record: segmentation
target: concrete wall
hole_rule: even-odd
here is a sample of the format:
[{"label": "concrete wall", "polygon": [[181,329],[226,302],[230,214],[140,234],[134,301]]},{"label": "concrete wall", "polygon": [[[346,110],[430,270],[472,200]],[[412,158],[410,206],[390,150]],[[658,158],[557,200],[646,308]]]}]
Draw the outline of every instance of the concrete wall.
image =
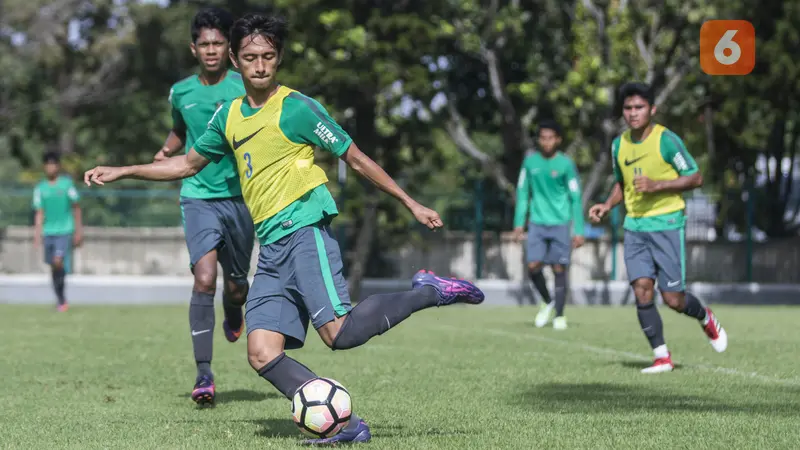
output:
[{"label": "concrete wall", "polygon": [[[180,276],[187,274],[189,262],[181,228],[86,228],[84,246],[75,252],[73,267],[75,273],[91,275],[147,275]],[[407,279],[420,268],[426,268],[442,273],[468,278],[475,278],[475,251],[474,234],[436,233],[420,244],[395,251],[386,256],[395,266],[390,278]],[[746,248],[744,244],[726,243],[688,242],[687,246],[688,276],[689,281],[722,282],[737,282],[745,279],[746,263]],[[764,283],[796,283],[800,278],[800,239],[794,238],[754,245],[753,269],[754,281]],[[0,273],[10,274],[41,273],[45,271],[41,249],[35,251],[32,244],[32,229],[28,227],[11,227],[0,230]],[[520,283],[523,279],[523,246],[510,240],[509,235],[486,234],[483,245],[484,261],[482,279],[505,279]],[[573,283],[608,279],[612,264],[612,249],[607,241],[594,241],[575,251],[570,275]],[[622,244],[613,249],[617,256],[617,280],[626,280]],[[257,251],[255,247],[251,274],[255,271]]]}]

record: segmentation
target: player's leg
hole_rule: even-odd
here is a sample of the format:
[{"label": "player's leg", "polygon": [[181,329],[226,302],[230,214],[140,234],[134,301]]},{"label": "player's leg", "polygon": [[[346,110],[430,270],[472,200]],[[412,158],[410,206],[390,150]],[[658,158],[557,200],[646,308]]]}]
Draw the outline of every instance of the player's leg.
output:
[{"label": "player's leg", "polygon": [[418,311],[432,307],[457,303],[478,304],[484,301],[484,294],[471,282],[449,278],[439,277],[430,272],[420,271],[412,279],[412,289],[408,291],[371,295],[351,308],[347,285],[342,273],[343,266],[339,247],[328,226],[311,226],[294,232],[291,263],[295,268],[295,273],[303,275],[294,278],[294,285],[289,288],[304,301],[315,328],[328,346],[337,351],[358,347],[373,337],[384,333]]},{"label": "player's leg", "polygon": [[548,243],[545,238],[544,227],[530,223],[528,231],[526,257],[528,275],[534,287],[540,295],[542,301],[535,319],[535,327],[543,327],[549,322],[553,312],[554,304],[551,299],[543,272],[544,262],[548,249]]},{"label": "player's leg", "polygon": [[219,213],[224,226],[224,245],[220,248],[218,255],[223,271],[224,284],[223,299],[224,320],[222,324],[226,339],[230,342],[236,342],[242,333],[244,322],[242,309],[248,296],[249,285],[247,280],[254,243],[254,225],[248,210],[243,200],[239,198],[215,202],[215,206]]},{"label": "player's leg", "polygon": [[562,330],[567,328],[567,323],[564,311],[568,289],[567,280],[571,254],[571,237],[570,230],[568,225],[552,227],[550,243],[545,261],[547,264],[551,265],[554,275],[555,287],[555,317],[553,320],[553,326],[555,329]]},{"label": "player's leg", "polygon": [[64,293],[65,289],[65,279],[68,268],[71,243],[71,235],[56,235],[45,237],[45,247],[46,261],[50,266],[53,286],[57,301],[57,307],[59,311],[66,311],[68,307]]},{"label": "player's leg", "polygon": [[648,232],[634,232],[626,230],[624,240],[624,256],[627,272],[636,300],[637,314],[640,325],[654,353],[655,360],[653,365],[642,370],[642,373],[655,373],[671,371],[674,367],[671,360],[671,356],[665,343],[663,331],[663,323],[654,301],[655,296],[654,283],[656,276],[656,269],[649,242]]},{"label": "player's leg", "polygon": [[698,320],[714,349],[718,352],[723,352],[727,347],[727,334],[710,308],[706,307],[694,294],[686,291],[685,262],[685,240],[684,229],[680,229],[663,231],[652,234],[654,260],[658,270],[658,285],[665,303],[671,308],[676,311]]},{"label": "player's leg", "polygon": [[[309,318],[309,314],[302,300],[298,296],[296,279],[302,279],[306,277],[296,272],[291,261],[298,254],[290,250],[295,243],[292,235],[260,248],[258,269],[248,296],[245,319],[247,327],[248,358],[251,366],[263,378],[268,381],[290,401],[299,387],[309,380],[318,377],[309,368],[285,354],[284,349],[300,349],[304,344]],[[371,437],[369,427],[353,412],[349,426],[335,436],[336,441],[359,442],[368,442]]]},{"label": "player's leg", "polygon": [[197,370],[195,385],[191,398],[200,405],[213,403],[215,396],[215,385],[211,364],[213,353],[213,333],[215,325],[214,300],[216,289],[218,254],[217,249],[222,241],[222,226],[214,208],[208,201],[189,198],[181,198],[181,205],[185,235],[194,281],[189,310],[190,331]]}]

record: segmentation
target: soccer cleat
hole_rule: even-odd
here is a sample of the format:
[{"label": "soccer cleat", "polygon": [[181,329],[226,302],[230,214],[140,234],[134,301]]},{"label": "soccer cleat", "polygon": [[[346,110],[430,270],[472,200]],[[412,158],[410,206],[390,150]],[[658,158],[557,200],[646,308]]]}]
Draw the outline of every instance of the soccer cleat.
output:
[{"label": "soccer cleat", "polygon": [[229,342],[233,343],[237,341],[240,337],[243,331],[244,323],[242,322],[237,330],[233,330],[229,325],[227,319],[224,319],[222,325],[225,337]]},{"label": "soccer cleat", "polygon": [[206,375],[200,375],[197,379],[193,390],[191,394],[191,397],[194,402],[201,406],[210,405],[214,403],[215,397],[215,386],[213,377]]},{"label": "soccer cleat", "polygon": [[706,318],[701,322],[703,329],[715,351],[720,352],[720,353],[725,351],[728,343],[727,334],[710,308],[706,307]]},{"label": "soccer cleat", "polygon": [[664,358],[656,358],[653,364],[650,366],[641,370],[641,374],[653,374],[658,373],[669,372],[674,369],[674,365],[671,359],[671,354],[668,354],[668,356]]},{"label": "soccer cleat", "polygon": [[553,323],[553,328],[556,330],[566,330],[567,328],[567,321],[565,317],[561,316],[559,317],[554,318]]},{"label": "soccer cleat", "polygon": [[545,326],[550,320],[551,316],[554,311],[554,302],[551,301],[550,303],[544,304],[541,305],[537,314],[535,318],[535,325],[537,328],[541,328]]},{"label": "soccer cleat", "polygon": [[60,312],[66,312],[69,308],[67,303],[63,303],[65,304],[61,304],[57,305],[57,311]]},{"label": "soccer cleat", "polygon": [[341,443],[365,443],[371,441],[371,433],[369,427],[362,419],[355,428],[351,430],[345,428],[337,434],[329,438],[316,439],[312,439],[304,441],[304,444],[309,445],[327,445]]},{"label": "soccer cleat", "polygon": [[455,303],[465,303],[477,305],[483,302],[485,298],[484,293],[472,283],[468,281],[454,278],[448,278],[436,276],[432,271],[420,270],[412,279],[412,288],[417,289],[423,286],[431,286],[438,292],[439,299],[437,306],[449,305]]}]

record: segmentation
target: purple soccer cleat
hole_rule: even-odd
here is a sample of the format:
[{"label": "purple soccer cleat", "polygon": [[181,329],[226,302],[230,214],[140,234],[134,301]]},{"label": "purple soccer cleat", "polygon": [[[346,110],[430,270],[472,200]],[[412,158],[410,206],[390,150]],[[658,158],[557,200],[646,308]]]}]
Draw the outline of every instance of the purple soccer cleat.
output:
[{"label": "purple soccer cleat", "polygon": [[215,396],[215,386],[213,378],[207,375],[202,375],[197,378],[194,388],[191,394],[191,399],[200,406],[209,406],[214,404]]},{"label": "purple soccer cleat", "polygon": [[226,340],[232,343],[237,342],[241,335],[244,327],[244,322],[242,321],[239,328],[235,330],[231,328],[229,324],[227,319],[224,319],[222,326]]},{"label": "purple soccer cleat", "polygon": [[427,285],[433,287],[437,292],[440,298],[437,306],[449,305],[455,303],[464,303],[476,305],[482,303],[485,298],[484,293],[476,286],[471,282],[460,279],[436,276],[433,272],[425,270],[420,270],[412,279],[412,288],[417,289]]},{"label": "purple soccer cleat", "polygon": [[304,441],[304,445],[330,445],[340,443],[365,443],[371,441],[371,433],[368,425],[362,420],[361,420],[355,428],[351,430],[345,428],[337,434],[329,438],[316,439],[312,439]]}]

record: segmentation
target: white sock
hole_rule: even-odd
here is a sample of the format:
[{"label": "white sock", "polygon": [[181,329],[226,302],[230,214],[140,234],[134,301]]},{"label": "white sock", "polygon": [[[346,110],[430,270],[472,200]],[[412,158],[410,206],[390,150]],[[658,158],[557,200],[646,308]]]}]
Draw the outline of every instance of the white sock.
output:
[{"label": "white sock", "polygon": [[669,357],[669,353],[666,345],[662,345],[653,349],[655,358],[658,359],[665,358]]}]

